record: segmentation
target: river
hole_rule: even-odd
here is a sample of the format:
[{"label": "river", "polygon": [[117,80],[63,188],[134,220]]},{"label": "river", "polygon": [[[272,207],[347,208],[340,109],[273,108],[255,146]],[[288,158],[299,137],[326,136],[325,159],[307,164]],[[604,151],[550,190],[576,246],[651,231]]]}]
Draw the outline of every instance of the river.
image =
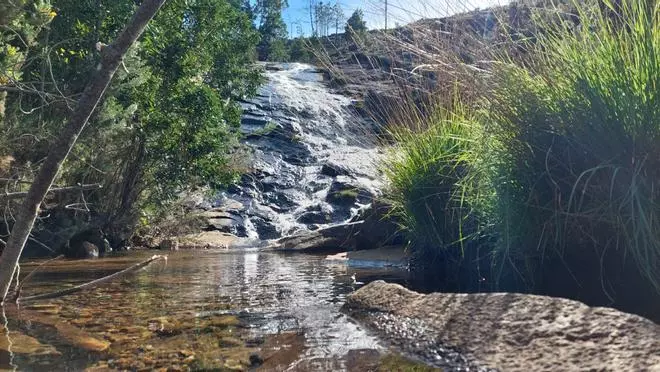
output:
[{"label": "river", "polygon": [[[381,340],[339,311],[347,294],[373,279],[405,282],[405,269],[355,269],[342,262],[327,261],[323,256],[270,254],[253,248],[261,241],[348,220],[380,190],[382,184],[375,163],[379,155],[372,132],[373,123],[356,115],[351,99],[331,92],[324,86],[322,74],[307,64],[269,65],[265,73],[268,80],[255,98],[241,103],[245,111],[241,125],[245,144],[250,151],[248,172],[240,182],[202,205],[223,207],[231,216],[230,231],[244,238],[240,248],[217,251],[170,252],[166,263],[159,262],[132,276],[73,295],[7,309],[5,331],[0,336],[0,369],[13,370],[209,370],[334,371],[392,370],[409,362],[388,350]],[[113,273],[150,256],[154,252],[134,251],[96,260],[61,260],[49,264],[27,282],[22,295],[55,291]],[[23,262],[23,277],[37,264]],[[332,197],[332,192],[343,193],[341,200]]]},{"label": "river", "polygon": [[[4,333],[0,346],[0,369],[53,371],[57,370],[154,369],[171,367],[175,370],[226,369],[244,370],[261,365],[260,370],[283,371],[361,371],[376,368],[390,352],[377,337],[339,311],[346,295],[365,282],[379,278],[400,282],[405,280],[405,272],[381,269],[353,269],[318,256],[277,254],[242,249],[238,250],[172,252],[166,262],[159,262],[133,275],[91,290],[10,310],[8,326],[9,334]],[[149,256],[154,252],[142,251],[127,255],[94,260],[73,260],[55,261],[31,278],[24,288],[24,295],[54,291],[111,273]],[[35,267],[24,262],[24,273]]]}]

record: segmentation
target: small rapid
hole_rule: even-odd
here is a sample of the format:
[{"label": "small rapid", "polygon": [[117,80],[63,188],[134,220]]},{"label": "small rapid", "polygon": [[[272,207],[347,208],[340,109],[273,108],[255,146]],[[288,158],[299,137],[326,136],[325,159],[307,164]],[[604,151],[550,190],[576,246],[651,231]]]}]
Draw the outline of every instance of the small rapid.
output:
[{"label": "small rapid", "polygon": [[351,98],[331,92],[323,83],[323,74],[312,66],[298,63],[266,65],[266,81],[255,98],[241,103],[244,113],[241,125],[245,143],[250,150],[249,172],[239,182],[220,196],[215,205],[235,215],[239,225],[231,232],[244,237],[264,240],[289,235],[299,230],[312,229],[349,220],[360,207],[369,203],[373,197],[379,194],[382,186],[377,164],[380,154],[376,144],[373,121],[358,116]]}]

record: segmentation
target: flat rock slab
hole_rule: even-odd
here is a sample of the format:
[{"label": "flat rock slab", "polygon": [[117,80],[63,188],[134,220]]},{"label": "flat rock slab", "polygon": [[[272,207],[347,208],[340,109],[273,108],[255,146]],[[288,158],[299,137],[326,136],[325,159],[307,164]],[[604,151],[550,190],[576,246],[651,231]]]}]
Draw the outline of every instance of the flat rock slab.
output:
[{"label": "flat rock slab", "polygon": [[227,248],[240,240],[237,236],[231,234],[218,231],[206,231],[196,234],[191,234],[178,238],[182,248]]},{"label": "flat rock slab", "polygon": [[[605,371],[660,371],[660,325],[639,316],[625,313],[610,308],[592,307],[573,300],[532,295],[501,293],[471,294],[454,294],[434,293],[426,295],[411,291],[399,285],[376,281],[356,291],[348,297],[344,308],[349,313],[366,321],[373,327],[379,328],[378,322],[368,319],[397,319],[396,323],[411,320],[424,330],[425,335],[415,335],[416,339],[431,338],[436,343],[457,351],[479,365],[504,371],[575,371],[582,370]],[[397,325],[385,322],[383,326],[390,330]]]},{"label": "flat rock slab", "polygon": [[294,252],[315,254],[324,253],[339,253],[348,250],[355,249],[355,236],[359,233],[362,222],[340,224],[313,231],[304,231],[292,236],[278,239],[265,249],[283,252]]}]

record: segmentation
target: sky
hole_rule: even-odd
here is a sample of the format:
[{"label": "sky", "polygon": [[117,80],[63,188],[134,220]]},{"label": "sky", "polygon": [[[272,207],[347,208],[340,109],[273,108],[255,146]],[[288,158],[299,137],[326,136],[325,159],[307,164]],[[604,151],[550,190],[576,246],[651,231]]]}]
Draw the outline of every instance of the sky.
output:
[{"label": "sky", "polygon": [[[403,25],[422,18],[437,18],[479,8],[483,9],[491,6],[507,4],[509,0],[388,0],[388,27],[393,27],[397,24]],[[332,5],[336,1],[342,6],[346,19],[358,8],[362,9],[369,29],[384,28],[385,10],[385,0],[324,0]],[[306,37],[311,34],[309,15],[309,0],[288,0],[290,6],[283,11],[283,17],[289,28],[290,36],[297,37],[302,32]],[[343,29],[344,21],[339,26]]]}]

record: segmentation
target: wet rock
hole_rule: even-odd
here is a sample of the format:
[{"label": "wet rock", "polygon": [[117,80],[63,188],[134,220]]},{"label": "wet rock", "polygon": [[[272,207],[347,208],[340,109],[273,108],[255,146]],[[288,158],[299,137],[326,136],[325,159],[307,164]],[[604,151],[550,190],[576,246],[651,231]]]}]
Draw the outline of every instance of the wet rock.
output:
[{"label": "wet rock", "polygon": [[251,217],[250,220],[254,226],[259,236],[259,239],[263,240],[278,239],[281,235],[274,224],[261,217]]},{"label": "wet rock", "polygon": [[207,217],[208,224],[207,231],[212,231],[214,230],[233,234],[240,237],[244,237],[247,236],[243,219],[240,215],[225,211],[216,210],[202,213],[201,216]]},{"label": "wet rock", "polygon": [[86,241],[85,241],[83,242],[82,243],[82,249],[80,252],[80,258],[93,259],[94,259],[99,257],[99,249],[96,245]]},{"label": "wet rock", "polygon": [[349,206],[354,204],[358,201],[362,203],[369,203],[374,197],[373,193],[366,189],[355,184],[355,181],[345,176],[339,176],[331,185],[326,198],[326,201],[334,205],[345,206]]},{"label": "wet rock", "polygon": [[164,250],[171,251],[175,251],[179,250],[179,243],[178,239],[174,238],[167,238],[169,239],[164,239],[160,242],[159,247],[159,249]]},{"label": "wet rock", "polygon": [[165,317],[160,317],[148,321],[147,329],[153,332],[162,337],[169,337],[177,335],[182,333],[183,329],[180,323],[172,319]]},{"label": "wet rock", "polygon": [[36,356],[37,355],[48,355],[59,356],[62,354],[55,347],[47,344],[43,344],[37,339],[16,331],[11,331],[7,333],[3,327],[2,331],[3,337],[0,337],[0,360],[4,361],[6,359],[1,359],[5,353],[23,354]]},{"label": "wet rock", "polygon": [[348,175],[349,173],[348,169],[340,165],[331,163],[327,163],[322,166],[320,173],[323,175],[329,176],[330,177],[334,177],[342,175]]},{"label": "wet rock", "polygon": [[[438,359],[461,360],[506,371],[546,371],[569,370],[629,371],[654,370],[660,366],[660,325],[636,315],[628,314],[609,308],[594,308],[573,300],[532,295],[505,293],[461,294],[435,293],[424,295],[408,290],[399,285],[376,281],[361,288],[347,298],[344,310],[385,335],[396,344],[400,345],[424,360]],[[458,348],[463,354],[455,353]]]},{"label": "wet rock", "polygon": [[366,249],[397,245],[402,245],[406,243],[406,238],[400,227],[400,222],[395,216],[389,215],[392,209],[391,205],[380,200],[374,200],[372,203],[360,209],[351,222],[364,221],[356,238],[356,246],[360,249]]},{"label": "wet rock", "polygon": [[313,224],[326,224],[330,222],[332,217],[329,213],[318,211],[309,211],[302,214],[297,218],[297,222],[308,225]]},{"label": "wet rock", "polygon": [[258,367],[262,365],[264,361],[262,357],[258,354],[256,353],[254,353],[250,355],[249,358],[250,367],[254,367],[252,368]]},{"label": "wet rock", "polygon": [[355,248],[355,241],[354,237],[360,228],[361,222],[351,223],[335,225],[313,231],[304,231],[292,236],[279,239],[272,245],[265,249],[287,252],[322,253],[338,253]]}]

